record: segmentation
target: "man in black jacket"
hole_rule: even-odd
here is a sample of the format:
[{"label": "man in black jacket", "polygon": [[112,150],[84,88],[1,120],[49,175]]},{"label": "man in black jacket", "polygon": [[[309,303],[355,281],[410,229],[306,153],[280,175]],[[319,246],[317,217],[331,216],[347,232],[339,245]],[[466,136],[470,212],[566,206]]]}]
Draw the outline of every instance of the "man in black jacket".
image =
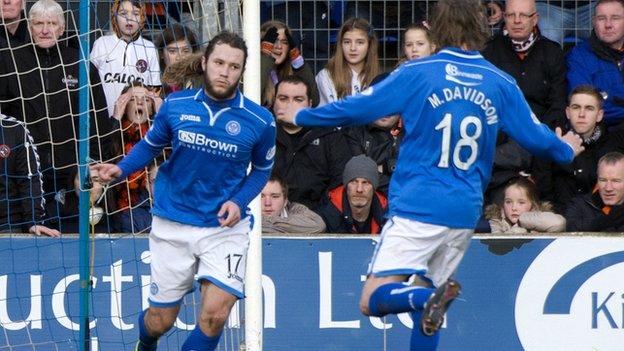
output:
[{"label": "man in black jacket", "polygon": [[534,0],[507,0],[505,6],[503,31],[489,41],[483,51],[483,56],[499,68],[514,77],[533,111],[540,120],[551,127],[563,121],[567,95],[565,59],[561,47],[556,43],[542,36],[537,25],[539,17]]},{"label": "man in black jacket", "polygon": [[585,231],[598,232],[602,231],[611,232],[620,232],[624,231],[624,154],[617,152],[612,152],[603,156],[598,163],[598,173],[597,192],[595,192],[575,197],[570,205],[567,209],[565,215],[567,222],[567,231],[571,232],[580,231]]},{"label": "man in black jacket", "polygon": [[62,8],[56,2],[52,5],[38,2],[31,7],[29,14],[29,25],[34,46],[30,45],[3,52],[0,64],[0,108],[3,113],[24,121],[31,132],[41,160],[41,170],[43,174],[45,196],[48,201],[48,214],[54,216],[57,209],[54,199],[63,204],[64,194],[72,189],[67,189],[67,184],[71,184],[70,174],[72,169],[78,162],[78,148],[80,116],[78,89],[86,84],[90,86],[90,151],[91,158],[98,160],[106,160],[110,155],[113,122],[107,114],[106,102],[96,70],[91,66],[90,82],[79,82],[79,67],[86,63],[80,60],[79,51],[59,41],[65,26]]},{"label": "man in black jacket", "polygon": [[563,132],[572,131],[581,136],[585,150],[581,154],[577,155],[571,164],[560,165],[538,159],[534,164],[532,176],[540,192],[541,200],[547,200],[553,203],[556,212],[565,213],[566,207],[571,203],[573,196],[590,193],[596,183],[596,166],[600,157],[611,151],[624,151],[624,130],[618,130],[610,131],[601,124],[604,116],[603,99],[601,94],[594,86],[582,85],[575,88],[570,95],[569,104],[566,110],[568,124]]},{"label": "man in black jacket", "polygon": [[39,165],[39,160],[36,148],[29,133],[24,124],[11,117],[0,114],[0,164],[0,232],[7,233],[16,233],[27,232],[38,235],[45,235],[55,237],[61,236],[58,231],[47,227],[42,224],[45,216],[44,200],[42,194],[43,187]]},{"label": "man in black jacket", "polygon": [[376,190],[379,184],[379,176],[376,163],[370,158],[364,155],[359,155],[352,158],[347,162],[343,175],[343,185],[330,190],[316,211],[323,219],[328,233],[377,234],[379,234],[386,221],[384,217],[387,209],[387,200],[385,196]]},{"label": "man in black jacket", "polygon": [[290,201],[301,203],[311,209],[316,208],[324,194],[341,183],[341,179],[345,164],[351,156],[347,142],[341,131],[334,128],[303,128],[284,122],[282,116],[286,106],[293,104],[303,107],[311,107],[311,96],[309,87],[302,79],[296,76],[289,76],[280,81],[276,90],[276,97],[273,107],[274,114],[279,125],[277,129],[275,163],[273,171],[286,181],[290,189],[289,196]]}]

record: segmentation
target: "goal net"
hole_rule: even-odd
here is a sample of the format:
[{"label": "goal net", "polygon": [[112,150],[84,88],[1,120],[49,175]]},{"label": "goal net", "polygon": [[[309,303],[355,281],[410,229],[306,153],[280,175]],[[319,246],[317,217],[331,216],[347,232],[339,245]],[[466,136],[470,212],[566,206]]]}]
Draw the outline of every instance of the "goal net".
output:
[{"label": "goal net", "polygon": [[[148,167],[115,184],[102,187],[96,174],[88,172],[90,165],[99,162],[118,162],[147,133],[159,104],[156,94],[164,98],[170,91],[201,85],[201,80],[191,76],[180,84],[162,84],[161,78],[166,66],[191,52],[202,52],[209,39],[224,29],[244,35],[243,10],[245,0],[217,0],[141,1],[142,8],[137,21],[132,22],[133,10],[113,1],[58,1],[62,11],[59,17],[49,0],[24,1],[24,7],[16,20],[12,9],[2,4],[1,12],[5,25],[0,27],[0,157],[2,174],[0,245],[0,350],[133,350],[138,338],[137,315],[146,308],[150,285],[150,255],[147,235],[150,231],[153,184],[159,165],[168,159],[167,147]],[[185,296],[175,327],[159,340],[159,350],[178,350],[197,321],[200,307],[199,288]],[[259,350],[246,344],[245,300],[241,300],[234,308],[217,350]],[[88,238],[90,282],[86,285],[79,278],[81,222],[89,224],[82,231],[82,239]],[[83,316],[78,296],[88,292],[88,316]],[[122,43],[117,38],[135,30],[134,25],[140,29],[137,35],[131,34],[130,44]],[[88,324],[87,340],[81,340],[81,326]],[[80,20],[88,12],[89,28],[80,25]],[[258,277],[251,286],[256,296],[260,282]],[[251,52],[260,42],[247,41]],[[261,346],[261,341],[255,334],[253,344]],[[259,256],[248,261],[259,265]],[[259,266],[250,270],[258,276]],[[246,67],[255,56],[250,54]],[[255,327],[253,335],[262,327]]]}]

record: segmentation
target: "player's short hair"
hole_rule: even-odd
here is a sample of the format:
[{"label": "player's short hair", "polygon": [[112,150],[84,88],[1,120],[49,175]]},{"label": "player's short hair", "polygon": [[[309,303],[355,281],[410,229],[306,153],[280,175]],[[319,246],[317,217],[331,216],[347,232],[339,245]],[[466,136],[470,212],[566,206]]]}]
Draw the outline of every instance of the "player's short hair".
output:
[{"label": "player's short hair", "polygon": [[310,84],[308,84],[305,80],[298,76],[294,75],[289,75],[280,80],[276,86],[276,94],[282,84],[282,83],[299,84],[303,84],[306,88],[306,96],[308,100],[312,100],[312,94]]},{"label": "player's short hair", "polygon": [[619,162],[620,162],[624,161],[624,155],[620,152],[614,151],[606,154],[600,158],[598,162],[598,166],[603,165],[601,164],[608,165],[613,165]]},{"label": "player's short hair", "polygon": [[433,40],[437,46],[441,48],[449,46],[454,47],[463,47],[469,50],[481,50],[490,36],[486,19],[485,8],[479,0],[439,0],[436,4],[431,22],[431,29],[433,36]]},{"label": "player's short hair", "polygon": [[244,55],[243,68],[244,69],[248,55],[248,50],[245,42],[243,38],[236,34],[232,32],[226,31],[222,31],[210,40],[208,44],[204,53],[204,57],[207,59],[212,53],[217,45],[222,44],[226,44],[233,48],[239,49],[243,51]]},{"label": "player's short hair", "polygon": [[580,85],[574,88],[571,92],[568,97],[568,105],[571,101],[573,96],[578,94],[582,94],[589,95],[593,97],[597,100],[599,109],[603,109],[604,98],[601,92],[595,87],[591,85],[585,84],[584,85]]},{"label": "player's short hair", "polygon": [[31,21],[38,17],[46,15],[57,18],[60,26],[65,27],[65,20],[62,7],[54,0],[39,0],[31,7],[28,13],[28,20]]},{"label": "player's short hair", "polygon": [[274,172],[273,172],[270,177],[268,181],[269,182],[273,181],[274,182],[278,183],[281,187],[282,193],[285,199],[288,199],[289,187],[287,183],[281,176]]}]

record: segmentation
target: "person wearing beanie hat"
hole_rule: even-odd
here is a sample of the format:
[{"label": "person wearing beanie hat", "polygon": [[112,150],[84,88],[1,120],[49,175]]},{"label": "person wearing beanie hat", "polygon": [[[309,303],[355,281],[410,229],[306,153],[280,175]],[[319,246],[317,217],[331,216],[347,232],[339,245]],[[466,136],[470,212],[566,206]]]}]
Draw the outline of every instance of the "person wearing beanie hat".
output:
[{"label": "person wearing beanie hat", "polygon": [[343,173],[343,185],[331,190],[317,211],[325,221],[327,233],[379,234],[385,220],[384,216],[387,206],[387,198],[375,189],[379,186],[379,175],[375,161],[364,155],[353,156],[347,163]]},{"label": "person wearing beanie hat", "polygon": [[109,116],[113,116],[115,104],[125,86],[133,81],[137,80],[149,87],[161,87],[159,57],[156,47],[151,41],[144,39],[141,35],[145,22],[145,7],[142,1],[115,0],[111,8],[111,33],[97,39],[90,54],[90,60],[98,69],[106,97],[109,112]]},{"label": "person wearing beanie hat", "polygon": [[345,169],[343,173],[343,185],[346,185],[356,178],[364,178],[373,186],[373,190],[377,188],[379,183],[379,174],[377,170],[377,164],[370,158],[364,155],[353,156],[345,165]]}]

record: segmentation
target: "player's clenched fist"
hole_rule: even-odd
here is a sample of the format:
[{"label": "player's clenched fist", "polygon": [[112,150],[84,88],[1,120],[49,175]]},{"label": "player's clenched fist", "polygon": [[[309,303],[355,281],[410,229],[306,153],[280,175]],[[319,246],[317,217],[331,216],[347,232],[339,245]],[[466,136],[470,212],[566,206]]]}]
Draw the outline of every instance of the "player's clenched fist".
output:
[{"label": "player's clenched fist", "polygon": [[113,164],[105,163],[99,163],[101,164],[96,164],[92,166],[94,170],[96,170],[99,174],[100,181],[104,183],[107,183],[120,176],[122,173],[121,169],[117,165]]}]

